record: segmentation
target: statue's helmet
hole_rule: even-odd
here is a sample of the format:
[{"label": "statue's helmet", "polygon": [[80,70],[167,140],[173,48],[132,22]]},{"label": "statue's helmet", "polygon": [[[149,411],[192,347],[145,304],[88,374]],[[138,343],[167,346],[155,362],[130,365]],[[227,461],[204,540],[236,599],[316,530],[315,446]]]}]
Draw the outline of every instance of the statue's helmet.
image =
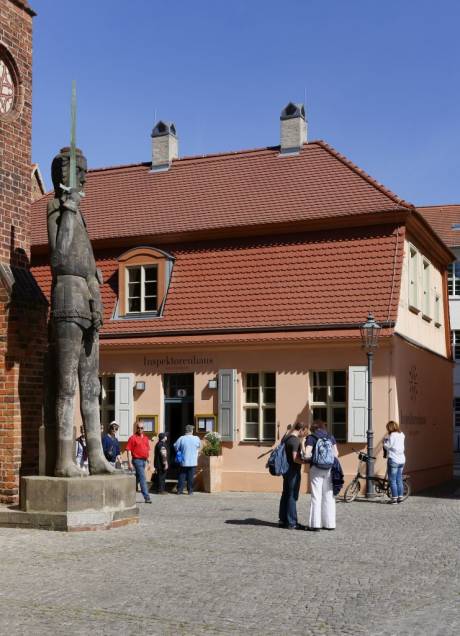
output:
[{"label": "statue's helmet", "polygon": [[[56,196],[59,197],[62,195],[62,191],[61,184],[68,187],[70,180],[70,147],[63,147],[60,151],[54,158],[52,162],[51,171],[52,180]],[[81,191],[83,191],[86,180],[87,162],[85,157],[80,149],[76,149],[76,180],[77,188]]]}]

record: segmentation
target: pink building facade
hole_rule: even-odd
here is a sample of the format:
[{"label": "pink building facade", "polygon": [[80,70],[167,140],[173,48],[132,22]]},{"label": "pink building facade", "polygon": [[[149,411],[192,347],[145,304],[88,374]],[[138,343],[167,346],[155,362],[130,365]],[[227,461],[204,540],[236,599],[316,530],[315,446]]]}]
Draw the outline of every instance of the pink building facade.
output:
[{"label": "pink building facade", "polygon": [[[367,421],[367,367],[359,330],[371,310],[382,328],[373,374],[374,447],[377,454],[376,472],[385,473],[381,444],[387,420],[398,419],[407,439],[407,469],[416,490],[447,480],[452,472],[451,406],[452,402],[452,371],[446,273],[452,254],[413,206],[404,202],[323,142],[305,143],[306,124],[302,107],[290,103],[281,115],[281,144],[277,147],[204,157],[179,159],[176,128],[161,121],[154,129],[152,163],[89,171],[84,210],[98,263],[104,275],[105,322],[101,334],[101,416],[105,424],[116,418],[123,443],[132,433],[136,420],[142,419],[153,440],[160,431],[168,431],[172,442],[193,422],[200,436],[213,429],[222,435],[223,449],[218,482],[222,491],[280,491],[280,479],[270,476],[265,467],[268,452],[293,422],[323,418],[337,439],[347,481],[357,468],[355,451],[365,448]],[[46,296],[51,285],[46,242],[46,196],[33,203],[32,270]]]}]

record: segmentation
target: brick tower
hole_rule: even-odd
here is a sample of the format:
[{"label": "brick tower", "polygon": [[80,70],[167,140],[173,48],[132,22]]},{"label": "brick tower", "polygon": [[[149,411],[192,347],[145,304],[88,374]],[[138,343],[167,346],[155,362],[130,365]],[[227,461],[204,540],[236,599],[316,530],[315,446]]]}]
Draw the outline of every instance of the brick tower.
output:
[{"label": "brick tower", "polygon": [[46,344],[46,306],[35,282],[29,272],[31,181],[31,125],[32,21],[34,13],[26,0],[0,0],[0,503],[11,503],[17,501],[20,475],[36,472],[38,465],[38,431],[42,417],[43,356]]}]

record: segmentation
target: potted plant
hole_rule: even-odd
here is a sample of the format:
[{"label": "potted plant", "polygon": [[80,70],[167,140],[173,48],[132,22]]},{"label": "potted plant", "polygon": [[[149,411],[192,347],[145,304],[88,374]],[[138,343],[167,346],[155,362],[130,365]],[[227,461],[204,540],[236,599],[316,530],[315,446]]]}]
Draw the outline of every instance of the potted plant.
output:
[{"label": "potted plant", "polygon": [[221,435],[216,432],[208,432],[204,437],[205,442],[206,442],[201,452],[206,456],[217,456],[221,455],[222,448]]},{"label": "potted plant", "polygon": [[203,487],[205,492],[221,492],[222,470],[222,448],[221,435],[216,432],[209,432],[204,436],[205,444],[202,449],[201,458],[203,481]]}]

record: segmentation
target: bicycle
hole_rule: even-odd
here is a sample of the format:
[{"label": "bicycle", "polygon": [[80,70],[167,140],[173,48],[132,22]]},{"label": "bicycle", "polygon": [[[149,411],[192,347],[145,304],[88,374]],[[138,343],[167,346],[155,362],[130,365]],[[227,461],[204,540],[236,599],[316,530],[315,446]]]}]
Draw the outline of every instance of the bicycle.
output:
[{"label": "bicycle", "polygon": [[[376,496],[384,496],[385,494],[390,498],[392,497],[390,485],[386,472],[384,477],[378,476],[368,477],[361,472],[362,465],[367,463],[370,458],[375,460],[376,458],[371,456],[364,452],[353,450],[358,456],[359,460],[357,472],[355,476],[345,490],[344,495],[344,501],[348,503],[353,502],[358,495],[361,489],[361,480],[373,482]],[[403,475],[403,493],[402,502],[409,497],[411,490],[410,484],[408,480],[410,478],[406,475]]]}]

